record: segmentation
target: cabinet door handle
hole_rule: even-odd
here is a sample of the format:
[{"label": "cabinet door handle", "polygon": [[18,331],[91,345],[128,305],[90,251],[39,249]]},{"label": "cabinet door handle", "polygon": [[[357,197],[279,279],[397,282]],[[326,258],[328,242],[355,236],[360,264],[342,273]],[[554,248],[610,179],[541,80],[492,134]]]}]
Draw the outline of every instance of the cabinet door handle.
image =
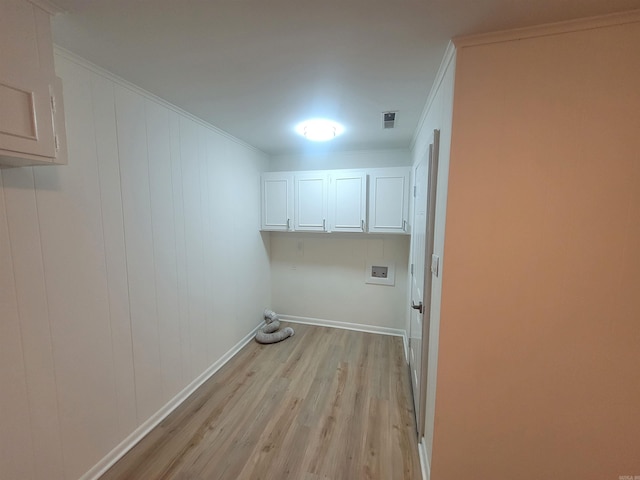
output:
[{"label": "cabinet door handle", "polygon": [[326,231],[326,219],[323,219],[323,231]]},{"label": "cabinet door handle", "polygon": [[287,222],[287,230],[290,230],[290,220],[288,217]]},{"label": "cabinet door handle", "polygon": [[402,226],[403,231],[407,232],[406,231],[406,222],[407,224],[406,220],[403,220],[403,228]]},{"label": "cabinet door handle", "polygon": [[361,220],[361,228],[364,233],[365,231],[365,221],[363,220]]}]

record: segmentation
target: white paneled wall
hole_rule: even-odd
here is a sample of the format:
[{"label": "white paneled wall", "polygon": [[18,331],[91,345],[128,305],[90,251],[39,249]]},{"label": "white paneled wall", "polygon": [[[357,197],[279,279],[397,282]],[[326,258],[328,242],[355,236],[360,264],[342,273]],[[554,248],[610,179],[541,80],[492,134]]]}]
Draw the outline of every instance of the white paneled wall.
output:
[{"label": "white paneled wall", "polygon": [[57,73],[63,78],[69,149],[69,166],[0,170],[0,474],[2,479],[77,479],[234,346],[260,322],[262,309],[270,304],[269,237],[259,234],[259,175],[266,167],[265,155],[69,55],[56,54]]},{"label": "white paneled wall", "polygon": [[425,409],[425,435],[421,442],[422,453],[426,456],[427,478],[430,478],[430,471],[432,456],[436,391],[442,286],[445,266],[445,258],[444,243],[448,189],[449,165],[451,148],[455,71],[456,60],[453,44],[449,44],[427,103],[419,126],[414,137],[412,153],[414,165],[428,154],[429,145],[434,129],[438,129],[440,134],[434,232],[434,253],[441,258],[439,275],[432,277],[431,304],[429,328],[427,367],[427,395]]}]

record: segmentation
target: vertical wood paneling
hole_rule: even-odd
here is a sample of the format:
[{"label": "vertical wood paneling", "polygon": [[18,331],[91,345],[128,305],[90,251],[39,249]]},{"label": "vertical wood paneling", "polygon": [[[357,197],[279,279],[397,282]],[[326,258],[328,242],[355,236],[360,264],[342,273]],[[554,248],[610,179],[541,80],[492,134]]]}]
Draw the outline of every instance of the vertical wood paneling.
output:
[{"label": "vertical wood paneling", "polygon": [[115,98],[113,82],[98,75],[91,73],[92,97],[95,128],[96,148],[100,185],[101,208],[105,253],[112,345],[117,405],[118,432],[121,439],[137,426],[136,417],[135,386],[127,272],[123,217],[115,110]]},{"label": "vertical wood paneling", "polygon": [[1,479],[76,480],[235,344],[260,321],[260,311],[269,304],[269,262],[257,227],[259,184],[253,181],[264,168],[267,158],[83,65],[81,61],[60,54],[55,60],[64,84],[69,151],[69,166],[2,170],[0,177],[0,381],[0,471]]},{"label": "vertical wood paneling", "polygon": [[201,201],[200,166],[198,147],[198,131],[195,123],[187,119],[180,119],[181,154],[183,189],[185,232],[189,303],[189,319],[191,354],[191,375],[195,376],[206,368],[206,332],[205,313],[203,305],[204,299],[204,279]]},{"label": "vertical wood paneling", "polygon": [[[213,266],[214,271],[225,272],[233,268],[233,254],[225,247],[231,243],[229,232],[233,231],[234,220],[230,204],[231,190],[227,173],[231,168],[226,160],[227,143],[225,139],[213,134],[209,138],[209,155],[207,166],[210,187],[209,196],[210,219],[212,227],[207,251],[210,262]],[[227,307],[232,304],[235,293],[234,283],[228,281],[226,276],[211,274],[209,286],[213,300],[212,315],[214,319],[233,319],[234,310]],[[213,348],[214,354],[219,355],[224,352],[225,338],[218,327],[219,323],[214,321],[210,323],[209,328],[210,343]],[[228,203],[230,208],[219,208],[220,203]]]},{"label": "vertical wood paneling", "polygon": [[239,217],[235,224],[235,233],[236,237],[235,248],[236,255],[243,250],[248,257],[237,279],[243,278],[247,280],[237,283],[238,296],[243,297],[246,291],[253,292],[253,302],[246,302],[240,306],[239,329],[246,328],[256,317],[262,319],[262,310],[258,306],[271,304],[271,281],[270,270],[255,268],[269,258],[269,235],[261,234],[259,227],[261,223],[260,216],[260,173],[256,168],[256,164],[260,164],[261,160],[257,152],[244,150],[237,143],[229,142],[228,158],[239,158],[243,160],[229,174],[234,180],[238,201],[235,214]]},{"label": "vertical wood paneling", "polygon": [[180,115],[171,111],[170,116],[171,163],[173,198],[173,207],[175,230],[177,289],[179,309],[179,327],[181,343],[181,363],[182,387],[189,383],[191,368],[191,350],[189,320],[189,304],[186,251],[183,190],[180,131]]},{"label": "vertical wood paneling", "polygon": [[[443,274],[445,215],[447,199],[448,177],[452,124],[453,94],[456,61],[453,46],[449,45],[444,60],[430,96],[431,99],[422,124],[416,135],[412,153],[414,164],[421,160],[427,153],[434,129],[440,129],[438,178],[437,183],[436,213],[434,231],[434,253],[441,257],[440,275],[432,278],[431,304],[427,354],[425,363],[427,367],[425,404],[421,406],[425,412],[424,436],[422,440],[424,446],[428,469],[432,464],[436,384],[440,322],[440,312]],[[412,212],[409,218],[413,218]]]},{"label": "vertical wood paneling", "polygon": [[262,320],[262,310],[255,305],[265,305],[271,300],[259,295],[269,283],[269,278],[262,275],[262,271],[253,267],[261,263],[261,258],[267,254],[262,248],[262,243],[258,227],[260,223],[260,174],[255,169],[255,158],[252,152],[247,152],[237,144],[229,142],[228,159],[233,159],[234,167],[228,178],[230,190],[229,194],[233,199],[233,212],[234,216],[233,235],[233,255],[234,259],[240,252],[245,252],[246,260],[237,264],[238,274],[235,278],[236,299],[254,296],[254,302],[248,302],[238,301],[234,302],[235,316],[235,336],[239,334],[257,319]]},{"label": "vertical wood paneling", "polygon": [[[0,351],[0,383],[2,390],[0,397],[0,456],[0,472],[8,478],[34,479],[34,453],[30,427],[29,406],[23,348],[17,304],[7,220],[4,203],[4,195],[0,192],[0,337],[2,344]],[[2,185],[2,174],[0,170],[0,189]]]},{"label": "vertical wood paneling", "polygon": [[178,295],[175,232],[173,204],[171,150],[169,114],[167,109],[146,99],[145,104],[147,127],[147,136],[149,163],[149,175],[152,211],[152,220],[154,244],[154,256],[157,296],[160,351],[162,368],[162,382],[165,401],[171,398],[179,392],[181,384],[181,355]]},{"label": "vertical wood paneling", "polygon": [[63,463],[57,400],[52,342],[48,311],[36,201],[33,172],[33,168],[15,168],[3,171],[3,187],[11,250],[13,260],[16,294],[23,344],[31,423],[31,431],[34,448],[36,478],[63,479]]},{"label": "vertical wood paneling", "polygon": [[199,145],[200,167],[201,201],[202,210],[201,217],[203,240],[204,294],[204,305],[206,313],[205,321],[206,335],[206,346],[207,362],[211,363],[216,356],[215,340],[217,327],[215,320],[214,305],[218,294],[212,290],[212,280],[216,268],[212,261],[211,243],[213,236],[213,226],[211,216],[211,199],[215,194],[216,185],[210,175],[210,166],[216,162],[215,153],[213,149],[215,134],[205,127],[199,127]]},{"label": "vertical wood paneling", "polygon": [[148,418],[163,405],[160,353],[157,314],[153,244],[147,151],[146,119],[143,98],[123,87],[115,86],[117,128],[120,164],[127,265],[129,284],[130,305],[138,423],[142,422]]},{"label": "vertical wood paneling", "polygon": [[54,349],[55,377],[57,383],[61,433],[66,478],[76,478],[100,458],[103,451],[112,447],[117,442],[117,423],[112,420],[117,415],[108,301],[95,137],[94,123],[84,120],[92,117],[91,80],[88,72],[70,62],[61,62],[59,70],[67,80],[67,89],[74,92],[66,104],[68,113],[67,128],[70,136],[81,140],[69,144],[70,156],[78,160],[67,167],[34,169],[37,202],[48,304]]}]

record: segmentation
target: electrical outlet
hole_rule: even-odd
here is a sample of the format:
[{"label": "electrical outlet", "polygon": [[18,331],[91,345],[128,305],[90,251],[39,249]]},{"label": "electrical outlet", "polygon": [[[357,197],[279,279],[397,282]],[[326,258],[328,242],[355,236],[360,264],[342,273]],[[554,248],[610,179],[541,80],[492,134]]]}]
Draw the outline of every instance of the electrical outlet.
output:
[{"label": "electrical outlet", "polygon": [[386,259],[382,260],[378,259],[367,263],[365,274],[365,283],[381,285],[394,286],[395,284],[395,262]]}]

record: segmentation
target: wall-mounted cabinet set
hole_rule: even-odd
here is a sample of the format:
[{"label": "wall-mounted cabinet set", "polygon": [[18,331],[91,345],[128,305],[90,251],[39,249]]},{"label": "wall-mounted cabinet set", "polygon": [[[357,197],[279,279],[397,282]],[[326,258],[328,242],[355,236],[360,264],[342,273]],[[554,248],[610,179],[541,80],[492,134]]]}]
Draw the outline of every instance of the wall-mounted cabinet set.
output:
[{"label": "wall-mounted cabinet set", "polygon": [[293,172],[267,172],[262,175],[262,230],[270,231],[343,232],[409,234],[408,216],[410,167],[395,167],[360,170],[340,170]]}]

